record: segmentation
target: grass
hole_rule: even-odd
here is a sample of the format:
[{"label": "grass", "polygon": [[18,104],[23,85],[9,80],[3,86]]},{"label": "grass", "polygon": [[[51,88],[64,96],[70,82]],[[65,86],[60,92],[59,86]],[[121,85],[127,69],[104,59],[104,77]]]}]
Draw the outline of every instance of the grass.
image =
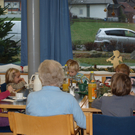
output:
[{"label": "grass", "polygon": [[[71,33],[72,43],[80,45],[89,42],[93,42],[95,40],[95,36],[99,28],[125,28],[130,29],[134,31],[135,31],[135,24],[133,23],[128,23],[110,22],[106,22],[102,20],[83,19],[76,19],[71,21],[75,22],[73,24],[72,22],[70,29],[71,27]],[[107,58],[100,57],[96,58],[88,58],[82,55],[80,57],[76,57],[76,55],[74,55],[74,59],[78,61],[81,65],[88,66],[95,65],[113,65],[109,62],[106,62],[106,60]],[[121,54],[123,57],[123,63],[125,63],[130,66],[131,66],[135,65],[135,60],[130,58],[130,53],[128,54],[123,54],[125,53]]]},{"label": "grass", "polygon": [[[75,42],[81,44],[89,42],[93,42],[95,38],[95,36],[99,28],[108,28],[112,27],[119,28],[126,28],[131,29],[135,31],[135,24],[131,23],[127,23],[111,22],[106,22],[101,20],[85,19],[76,19],[72,25],[71,26],[71,35],[73,44]],[[87,58],[82,56],[80,57],[75,57],[74,55],[74,60],[77,60],[81,65],[86,66],[91,66],[96,64],[97,65],[113,65],[109,62],[106,62],[106,60],[107,58],[100,57],[96,58]],[[123,63],[125,63],[130,66],[134,66],[135,60],[131,59],[130,57],[130,53],[128,54],[121,54],[123,58]],[[21,21],[21,18],[15,18],[14,21]],[[20,65],[20,61],[13,63]],[[19,57],[20,59],[20,55],[16,57]],[[10,20],[10,18],[7,19]]]},{"label": "grass", "polygon": [[[21,18],[14,18],[13,21],[21,21]],[[12,19],[13,18],[8,18],[4,21],[8,21]]]},{"label": "grass", "polygon": [[[96,64],[97,65],[112,65],[112,63],[110,62],[106,62],[106,59],[108,58],[103,58],[99,57],[101,58],[75,58],[73,59],[77,61],[81,64],[79,65],[86,66],[92,66]],[[135,60],[127,60],[123,59],[123,63],[124,63],[130,66],[135,66],[135,63],[134,65],[135,61]]]},{"label": "grass", "polygon": [[[82,53],[79,55],[74,54],[74,60],[78,61],[81,66],[92,66],[96,64],[97,65],[112,65],[112,63],[110,62],[106,62],[106,58],[107,59],[111,56],[103,57],[95,57],[97,58],[90,57],[89,53],[88,51],[86,55],[86,51],[85,54]],[[135,66],[135,60],[130,58],[130,53],[122,53],[120,54],[122,57],[123,62],[120,63],[124,63],[128,65],[129,66]]]},{"label": "grass", "polygon": [[71,34],[72,42],[74,43],[78,42],[82,44],[85,43],[89,42],[93,42],[95,38],[95,36],[99,28],[127,28],[135,31],[135,24],[131,23],[127,23],[111,22],[107,22],[99,20],[100,21],[96,20],[98,21],[95,20],[94,22],[92,21],[88,21],[90,22],[86,21],[86,22],[82,20],[78,20],[80,21],[76,21],[71,25],[70,29],[71,27]]}]

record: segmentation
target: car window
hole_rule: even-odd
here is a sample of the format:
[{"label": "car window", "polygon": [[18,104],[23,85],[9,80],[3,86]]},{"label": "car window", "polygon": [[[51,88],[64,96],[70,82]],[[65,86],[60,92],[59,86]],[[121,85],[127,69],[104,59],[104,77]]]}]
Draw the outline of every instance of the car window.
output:
[{"label": "car window", "polygon": [[135,33],[134,33],[130,31],[126,30],[125,32],[125,36],[130,37],[135,37]]},{"label": "car window", "polygon": [[102,31],[99,29],[96,35],[100,33]]},{"label": "car window", "polygon": [[124,31],[122,30],[108,30],[110,31],[106,31],[104,32],[108,35],[121,36],[125,36]]}]

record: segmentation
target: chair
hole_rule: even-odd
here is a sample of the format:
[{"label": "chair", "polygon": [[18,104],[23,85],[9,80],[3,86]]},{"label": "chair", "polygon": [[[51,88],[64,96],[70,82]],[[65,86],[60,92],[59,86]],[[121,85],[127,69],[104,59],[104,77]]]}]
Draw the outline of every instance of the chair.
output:
[{"label": "chair", "polygon": [[88,113],[86,116],[86,132],[91,135],[135,135],[135,128],[134,130],[135,124],[135,116],[123,117],[118,117],[108,116],[100,114],[96,114]]},{"label": "chair", "polygon": [[6,90],[6,83],[2,83],[4,84],[1,84],[1,92],[7,91]]},{"label": "chair", "polygon": [[11,131],[13,131],[13,135],[21,134],[32,135],[70,135],[75,133],[74,129],[73,120],[73,115],[71,114],[64,115],[48,116],[46,117],[32,116],[24,114],[12,112],[8,112],[8,114],[10,126]]}]

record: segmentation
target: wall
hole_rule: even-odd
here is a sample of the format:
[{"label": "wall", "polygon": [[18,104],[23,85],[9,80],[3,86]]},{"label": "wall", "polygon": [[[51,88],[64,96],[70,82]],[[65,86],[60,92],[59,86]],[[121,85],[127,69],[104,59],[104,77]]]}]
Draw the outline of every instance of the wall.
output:
[{"label": "wall", "polygon": [[[90,5],[90,11],[89,15],[90,13],[90,18],[95,18],[102,19],[107,18],[107,12],[104,12],[104,10],[106,7],[106,5]],[[72,13],[72,17],[74,15],[77,15],[77,17],[87,17],[87,9],[86,5],[71,5],[73,6],[69,6],[70,12]],[[83,12],[83,14],[79,14],[80,10],[84,11]]]},{"label": "wall", "polygon": [[[87,14],[86,5],[72,5],[74,6],[69,6],[70,12],[72,13],[72,17],[74,15],[77,15],[77,17],[87,17]],[[82,14],[80,14],[80,10],[82,10]]]},{"label": "wall", "polygon": [[90,5],[90,17],[93,18],[97,18],[102,19],[107,18],[107,12],[104,12],[104,10],[106,7],[106,5]]},{"label": "wall", "polygon": [[0,5],[3,9],[4,5],[4,0],[0,0]]}]

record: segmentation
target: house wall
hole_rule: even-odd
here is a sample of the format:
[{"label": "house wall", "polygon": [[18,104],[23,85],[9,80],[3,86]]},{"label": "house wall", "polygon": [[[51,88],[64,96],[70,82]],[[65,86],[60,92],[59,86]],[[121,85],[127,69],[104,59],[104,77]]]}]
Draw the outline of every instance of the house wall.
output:
[{"label": "house wall", "polygon": [[4,5],[4,0],[0,0],[0,5],[3,9]]},{"label": "house wall", "polygon": [[87,12],[86,5],[71,5],[73,6],[69,6],[70,11],[72,14],[72,16],[76,15],[78,17],[87,17]]},{"label": "house wall", "polygon": [[[89,15],[91,15],[88,17],[92,18],[96,18],[101,19],[107,18],[107,12],[104,12],[104,10],[106,7],[106,5],[90,5],[90,11]],[[87,17],[87,6],[85,5],[71,5],[73,6],[69,6],[69,9],[72,14],[72,16],[76,16],[75,15],[78,17]]]},{"label": "house wall", "polygon": [[106,7],[106,5],[90,5],[90,17],[93,18],[97,18],[102,19],[107,18],[107,12],[104,12],[104,10]]}]

